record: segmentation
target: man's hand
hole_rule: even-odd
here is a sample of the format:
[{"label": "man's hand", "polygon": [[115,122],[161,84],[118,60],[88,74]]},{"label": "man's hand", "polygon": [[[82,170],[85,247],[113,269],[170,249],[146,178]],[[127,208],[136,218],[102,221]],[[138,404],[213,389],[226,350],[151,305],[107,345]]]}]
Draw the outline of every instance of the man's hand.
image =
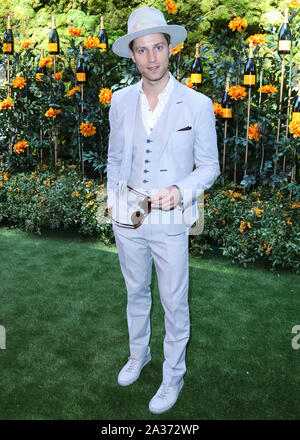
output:
[{"label": "man's hand", "polygon": [[155,208],[164,210],[165,211],[169,210],[177,206],[177,205],[181,199],[181,193],[178,187],[177,187],[173,185],[157,192],[155,195],[150,198],[151,205],[151,209],[155,209]]}]

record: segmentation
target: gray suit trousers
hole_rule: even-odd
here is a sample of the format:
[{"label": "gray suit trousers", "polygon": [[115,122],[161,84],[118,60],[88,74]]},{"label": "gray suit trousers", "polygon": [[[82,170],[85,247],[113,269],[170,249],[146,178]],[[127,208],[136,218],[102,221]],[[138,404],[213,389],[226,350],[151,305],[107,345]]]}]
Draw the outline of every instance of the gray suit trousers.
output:
[{"label": "gray suit trousers", "polygon": [[188,236],[185,232],[175,235],[169,235],[157,224],[142,224],[138,229],[125,229],[113,223],[113,228],[121,269],[127,289],[127,318],[129,338],[130,355],[138,360],[146,356],[150,340],[150,314],[152,302],[151,289],[152,261],[154,261],[158,282],[161,303],[164,310],[165,333],[164,344],[163,382],[171,386],[178,384],[186,371],[185,359],[186,355],[186,347],[190,334],[190,323],[188,299],[189,274],[188,255]]}]

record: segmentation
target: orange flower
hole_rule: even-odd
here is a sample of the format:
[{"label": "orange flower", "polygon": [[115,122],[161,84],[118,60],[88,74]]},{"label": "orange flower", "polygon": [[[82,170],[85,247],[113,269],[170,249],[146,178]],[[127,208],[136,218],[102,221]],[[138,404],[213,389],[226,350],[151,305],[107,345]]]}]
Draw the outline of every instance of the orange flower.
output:
[{"label": "orange flower", "polygon": [[176,14],[178,10],[178,8],[176,4],[175,4],[173,0],[166,0],[164,3],[165,7],[166,5],[167,11],[170,14]]},{"label": "orange flower", "polygon": [[300,6],[300,0],[286,0],[286,2],[285,2],[288,7],[294,7],[292,8],[296,7],[295,8],[299,6]]},{"label": "orange flower", "polygon": [[266,43],[266,39],[264,35],[262,34],[254,34],[248,38],[248,43],[252,42],[254,46],[257,45],[261,45]]},{"label": "orange flower", "polygon": [[37,73],[36,76],[36,80],[40,82],[43,82],[43,79],[42,79],[44,75],[43,73]]},{"label": "orange flower", "polygon": [[230,21],[229,25],[228,25],[231,30],[234,31],[238,30],[238,32],[242,32],[243,29],[241,28],[246,28],[248,25],[247,21],[244,17],[243,19],[239,17],[236,17]]},{"label": "orange flower", "polygon": [[26,84],[26,79],[23,77],[17,77],[12,80],[12,85],[14,88],[18,88],[22,89]]},{"label": "orange flower", "polygon": [[52,58],[48,56],[48,57],[41,58],[39,62],[39,67],[45,67],[43,66],[50,67],[52,66]]},{"label": "orange flower", "polygon": [[13,101],[9,96],[8,98],[2,101],[0,101],[0,110],[10,109],[14,104],[13,105]]},{"label": "orange flower", "polygon": [[86,137],[88,137],[94,135],[96,133],[96,129],[94,125],[91,123],[86,123],[82,122],[80,126],[80,130],[82,134]]},{"label": "orange flower", "polygon": [[264,210],[257,207],[252,207],[251,210],[254,210],[256,215],[256,216],[260,218],[261,216],[261,214],[263,211]]},{"label": "orange flower", "polygon": [[275,86],[271,85],[267,85],[260,87],[258,90],[258,92],[265,93],[269,95],[272,93],[277,93],[278,90],[277,90]]},{"label": "orange flower", "polygon": [[216,102],[213,103],[214,114],[217,115],[221,115],[222,117],[223,112],[222,105]]},{"label": "orange flower", "polygon": [[244,98],[246,95],[246,91],[245,87],[243,87],[239,85],[236,85],[229,88],[228,93],[230,96],[231,97],[236,100]]},{"label": "orange flower", "polygon": [[99,101],[104,104],[110,104],[113,92],[109,89],[107,88],[102,88],[100,91],[99,97]]},{"label": "orange flower", "polygon": [[14,150],[19,154],[23,152],[24,152],[25,148],[28,148],[28,144],[27,141],[23,140],[18,142],[14,145]]},{"label": "orange flower", "polygon": [[62,110],[55,109],[54,110],[51,106],[48,111],[45,114],[46,117],[51,117],[55,118],[61,111]]},{"label": "orange flower", "polygon": [[[62,72],[57,72],[56,75],[56,80],[58,80],[62,78]],[[52,76],[54,79],[54,74]]]},{"label": "orange flower", "polygon": [[69,98],[73,95],[74,95],[76,91],[80,92],[81,90],[79,86],[77,86],[67,92]]},{"label": "orange flower", "polygon": [[194,86],[191,80],[191,77],[190,76],[184,81],[181,82],[186,85],[186,86],[190,88],[194,88]]},{"label": "orange flower", "polygon": [[68,33],[69,35],[80,36],[82,34],[82,30],[80,28],[72,27],[68,29]]},{"label": "orange flower", "polygon": [[296,203],[292,203],[292,208],[295,209],[295,208],[299,209],[300,207],[300,202],[294,202]]},{"label": "orange flower", "polygon": [[251,124],[249,127],[248,132],[248,138],[257,141],[260,139],[258,138],[262,136],[262,135],[259,128],[257,123],[253,124],[255,125]]},{"label": "orange flower", "polygon": [[93,49],[95,47],[100,47],[100,42],[98,37],[89,36],[89,37],[84,40],[84,45],[89,49]]},{"label": "orange flower", "polygon": [[292,120],[289,125],[289,130],[292,135],[293,133],[294,138],[299,137],[300,135],[300,122],[295,120]]},{"label": "orange flower", "polygon": [[244,220],[243,219],[240,223],[240,225],[239,229],[242,234],[244,231],[247,227]]},{"label": "orange flower", "polygon": [[27,49],[30,45],[34,45],[35,43],[36,42],[31,39],[27,40],[23,40],[21,46],[23,50],[27,50]]},{"label": "orange flower", "polygon": [[172,55],[174,55],[181,51],[183,48],[184,44],[182,41],[182,43],[176,46],[172,49]]}]

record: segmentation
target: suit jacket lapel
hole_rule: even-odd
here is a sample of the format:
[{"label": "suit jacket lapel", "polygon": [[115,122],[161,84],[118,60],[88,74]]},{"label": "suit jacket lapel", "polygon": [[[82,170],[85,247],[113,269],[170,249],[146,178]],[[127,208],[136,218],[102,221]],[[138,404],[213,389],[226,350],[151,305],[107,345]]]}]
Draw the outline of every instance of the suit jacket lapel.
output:
[{"label": "suit jacket lapel", "polygon": [[161,145],[160,154],[162,154],[166,146],[171,133],[176,125],[176,122],[180,117],[182,111],[182,107],[184,102],[184,89],[182,85],[174,78],[174,87],[171,95],[166,105],[168,107],[164,132],[163,131],[163,136]]},{"label": "suit jacket lapel", "polygon": [[[138,83],[133,86],[126,97],[128,107],[126,110],[124,121],[125,141],[124,161],[122,164],[120,172],[120,180],[128,181],[131,171],[132,162],[133,140],[134,133],[135,131],[136,115],[138,100]],[[167,104],[167,111],[166,122],[160,149],[160,154],[162,154],[167,144],[170,135],[176,124],[177,119],[180,118],[182,108],[184,101],[184,88],[174,77],[174,88]]]},{"label": "suit jacket lapel", "polygon": [[136,115],[138,99],[138,88],[137,83],[129,92],[127,96],[126,95],[127,106],[125,114],[124,123],[125,136],[124,137],[124,160],[120,172],[120,180],[128,180],[130,176],[131,170],[132,161],[133,141],[133,137],[135,130]]}]

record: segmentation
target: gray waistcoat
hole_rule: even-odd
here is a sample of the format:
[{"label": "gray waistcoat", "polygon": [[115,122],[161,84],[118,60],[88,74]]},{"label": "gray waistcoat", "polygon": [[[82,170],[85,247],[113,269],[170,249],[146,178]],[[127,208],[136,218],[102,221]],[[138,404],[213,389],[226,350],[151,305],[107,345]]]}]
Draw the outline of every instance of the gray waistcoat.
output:
[{"label": "gray waistcoat", "polygon": [[[132,164],[131,173],[128,182],[129,186],[149,195],[152,195],[160,189],[159,186],[161,143],[163,136],[167,114],[169,107],[169,100],[167,103],[159,119],[151,132],[148,136],[142,120],[140,101],[140,96],[139,101],[137,106],[135,130],[133,138]],[[167,231],[170,231],[170,225],[174,225],[172,229],[174,233],[183,231],[181,214],[174,222],[174,210],[169,211],[164,213],[160,210],[155,209],[145,219],[144,223],[163,224],[161,227]],[[164,221],[161,217],[164,216]]]},{"label": "gray waistcoat", "polygon": [[150,195],[152,189],[158,189],[158,184],[160,169],[159,170],[161,142],[165,125],[165,122],[169,106],[168,101],[159,119],[150,134],[148,136],[143,123],[141,112],[140,98],[137,106],[135,130],[133,138],[132,166],[130,177],[128,181],[128,185],[136,189],[143,190]]}]

